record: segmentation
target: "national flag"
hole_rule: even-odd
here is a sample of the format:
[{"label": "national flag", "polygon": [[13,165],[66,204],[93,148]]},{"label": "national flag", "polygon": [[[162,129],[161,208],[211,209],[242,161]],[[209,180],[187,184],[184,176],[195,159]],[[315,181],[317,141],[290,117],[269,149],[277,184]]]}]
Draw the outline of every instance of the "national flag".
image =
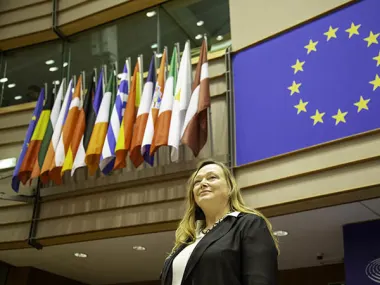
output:
[{"label": "national flag", "polygon": [[18,176],[20,168],[22,164],[30,142],[30,140],[33,134],[36,125],[39,119],[40,115],[42,111],[44,99],[44,89],[43,91],[42,89],[40,94],[33,112],[33,114],[30,122],[28,128],[19,157],[16,164],[13,175],[12,180],[12,189],[16,192],[20,191],[19,190],[20,180]]},{"label": "national flag", "polygon": [[80,75],[70,104],[69,109],[62,131],[55,154],[55,163],[54,167],[50,169],[49,176],[56,184],[60,184],[62,181],[62,174],[61,174],[65,159],[66,155],[72,155],[70,147],[74,132],[76,128],[79,114],[79,109],[83,104],[81,96],[81,86],[82,76]]},{"label": "national flag", "polygon": [[158,116],[157,122],[155,126],[155,131],[153,137],[150,151],[150,155],[153,155],[159,147],[164,146],[168,144],[168,138],[174,98],[173,99],[174,92],[174,88],[176,84],[177,76],[178,65],[177,56],[177,49],[178,48],[174,47],[171,59],[169,70],[169,75],[166,81],[164,91]]},{"label": "national flag", "polygon": [[130,156],[132,162],[136,168],[144,161],[141,151],[141,147],[148,118],[156,79],[155,56],[154,54],[151,60],[146,83],[145,83],[142,96],[138,110],[136,121],[133,132],[133,139],[132,137]]},{"label": "national flag", "polygon": [[379,44],[379,18],[380,0],[367,0],[365,1],[352,1],[351,5],[327,14],[323,17],[287,31],[259,44],[234,54],[232,61],[234,88],[234,100],[236,128],[236,164],[240,165],[264,160],[335,141],[357,136],[363,133],[379,131],[380,125],[380,101]]},{"label": "national flag", "polygon": [[[41,146],[50,118],[51,111],[54,103],[54,95],[55,94],[51,93],[47,95],[43,109],[33,133],[32,137],[29,144],[28,149],[25,156],[19,172],[20,181],[24,184],[29,180],[33,170],[35,164],[37,163],[38,156]],[[45,91],[43,89],[41,92]]]},{"label": "national flag", "polygon": [[[71,79],[67,88],[66,93],[59,114],[56,124],[55,123],[53,134],[41,169],[40,178],[42,183],[46,184],[49,180],[49,171],[55,168],[56,164],[55,155],[56,157],[56,152],[62,132],[63,125],[64,125],[72,98],[72,81]],[[60,91],[64,89],[63,88],[64,84],[61,84]]]},{"label": "national flag", "polygon": [[[85,99],[83,108],[85,113],[85,126],[84,130],[75,158],[71,173],[73,176],[77,168],[86,167],[85,159],[86,153],[92,133],[103,96],[103,71],[101,71],[97,85],[95,82],[96,79],[94,73],[91,77],[89,89],[88,94]],[[96,85],[96,91],[94,90]]]},{"label": "national flag", "polygon": [[[67,152],[65,158],[62,168],[61,172],[61,176],[63,176],[65,171],[71,171],[73,166],[74,160],[76,156],[84,131],[85,127],[85,119],[86,112],[83,107],[83,103],[84,89],[82,82],[82,74],[78,80],[77,84],[75,88],[75,97],[77,92],[79,93],[80,103],[78,107],[78,112],[75,129],[74,127],[71,141]],[[87,94],[86,96],[88,97],[91,95]]]},{"label": "national flag", "polygon": [[113,169],[115,161],[115,154],[116,142],[118,137],[123,116],[124,112],[124,104],[127,103],[128,89],[128,81],[129,77],[128,73],[127,64],[125,64],[123,71],[121,75],[121,79],[116,97],[115,102],[113,106],[112,112],[105,142],[103,146],[102,155],[99,166],[101,170],[104,174],[109,174]]},{"label": "national flag", "polygon": [[63,96],[63,92],[64,94],[63,88],[66,83],[66,79],[64,77],[61,84],[59,89],[50,115],[50,119],[48,123],[42,143],[38,155],[38,163],[35,163],[31,176],[31,179],[37,178],[40,174],[46,155],[51,141],[54,129],[58,119],[62,104]]},{"label": "national flag", "polygon": [[99,110],[98,114],[88,147],[86,153],[85,161],[91,175],[95,174],[99,164],[104,143],[107,133],[108,126],[110,118],[111,109],[113,105],[115,98],[116,78],[114,72],[115,71],[111,71],[109,77]]},{"label": "national flag", "polygon": [[199,58],[192,87],[192,93],[181,134],[181,139],[182,143],[187,145],[192,151],[195,157],[196,157],[207,142],[208,132],[208,127],[207,110],[210,106],[211,102],[210,97],[210,91],[208,71],[207,50],[207,44],[205,39],[202,44]]},{"label": "national flag", "polygon": [[181,138],[181,134],[187,110],[191,95],[192,71],[190,49],[190,44],[188,40],[185,45],[180,64],[179,69],[178,76],[175,89],[175,93],[172,111],[169,133],[168,140],[168,145],[172,147],[171,152],[171,159],[173,162],[178,161],[179,157],[179,147]]},{"label": "national flag", "polygon": [[133,130],[136,118],[137,111],[140,103],[141,91],[141,84],[140,63],[140,59],[139,57],[136,63],[132,80],[132,84],[128,98],[128,102],[120,129],[115,151],[116,155],[114,169],[118,169],[126,167],[126,157],[131,145]]},{"label": "national flag", "polygon": [[152,142],[153,137],[155,130],[155,126],[162,99],[162,95],[164,90],[165,78],[165,74],[167,66],[166,59],[166,49],[165,49],[162,56],[161,61],[160,67],[151,105],[142,143],[141,152],[146,162],[153,166],[154,155],[150,156],[150,149]]}]

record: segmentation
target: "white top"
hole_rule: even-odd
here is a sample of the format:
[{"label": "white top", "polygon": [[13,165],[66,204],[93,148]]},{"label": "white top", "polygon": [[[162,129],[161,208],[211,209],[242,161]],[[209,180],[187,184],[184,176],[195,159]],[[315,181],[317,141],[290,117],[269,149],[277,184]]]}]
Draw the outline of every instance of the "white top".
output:
[{"label": "white top", "polygon": [[[197,234],[195,242],[187,246],[174,258],[172,266],[172,285],[179,285],[181,284],[184,272],[189,259],[193,251],[197,245],[205,235],[200,231]],[[241,213],[239,212],[233,212],[226,215],[228,216],[232,216],[236,217]]]}]

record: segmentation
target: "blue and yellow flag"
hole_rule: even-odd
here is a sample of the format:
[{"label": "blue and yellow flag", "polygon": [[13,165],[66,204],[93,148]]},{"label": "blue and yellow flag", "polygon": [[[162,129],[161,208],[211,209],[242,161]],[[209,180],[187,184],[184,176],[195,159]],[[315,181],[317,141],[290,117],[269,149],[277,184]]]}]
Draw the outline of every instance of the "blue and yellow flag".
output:
[{"label": "blue and yellow flag", "polygon": [[40,117],[42,111],[44,99],[44,89],[41,90],[41,91],[37,102],[30,122],[28,128],[23,144],[19,158],[18,158],[16,166],[13,174],[12,181],[12,189],[16,192],[20,191],[19,190],[20,180],[18,176],[19,174],[20,169],[24,159],[25,155],[27,152],[31,138],[35,129],[37,123]]},{"label": "blue and yellow flag", "polygon": [[237,53],[233,58],[236,122],[236,141],[237,163],[239,165],[261,160],[320,144],[380,128],[380,23],[378,13],[380,9],[380,0],[368,0],[358,2],[305,25]]}]

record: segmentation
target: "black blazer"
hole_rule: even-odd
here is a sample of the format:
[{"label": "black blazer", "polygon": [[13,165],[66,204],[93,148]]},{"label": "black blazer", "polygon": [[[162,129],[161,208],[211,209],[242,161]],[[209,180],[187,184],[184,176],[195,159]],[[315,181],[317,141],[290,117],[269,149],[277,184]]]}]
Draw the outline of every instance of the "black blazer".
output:
[{"label": "black blazer", "polygon": [[[208,233],[202,239],[196,246],[189,259],[185,269],[181,285],[276,285],[278,272],[277,261],[277,251],[275,245],[264,220],[257,215],[241,213],[236,217],[232,216],[228,216]],[[166,259],[161,275],[161,285],[172,285],[172,266],[173,260],[186,246],[180,246],[176,252]]]}]

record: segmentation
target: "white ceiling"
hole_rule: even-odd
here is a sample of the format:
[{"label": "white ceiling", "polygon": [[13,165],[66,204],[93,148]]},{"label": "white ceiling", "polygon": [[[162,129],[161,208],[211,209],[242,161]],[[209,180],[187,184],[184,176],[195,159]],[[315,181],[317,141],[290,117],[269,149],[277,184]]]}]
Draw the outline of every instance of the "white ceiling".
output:
[{"label": "white ceiling", "polygon": [[[166,254],[171,248],[175,232],[163,232],[159,233],[63,245],[47,247],[40,251],[32,249],[0,251],[0,260],[16,266],[31,266],[89,284],[112,284],[150,280],[157,280]],[[346,224],[376,219],[380,219],[380,198],[361,202],[347,204],[276,217],[270,219],[275,230],[285,230],[289,232],[288,236],[280,239],[281,253],[279,260],[279,269],[287,269],[322,265],[316,259],[316,255],[321,251],[325,256],[324,263],[338,263],[343,261],[343,243],[342,226]],[[83,252],[88,254],[88,258],[80,259],[73,256],[74,252]],[[144,252],[138,252],[131,248],[136,245],[142,245],[148,249]]]}]

